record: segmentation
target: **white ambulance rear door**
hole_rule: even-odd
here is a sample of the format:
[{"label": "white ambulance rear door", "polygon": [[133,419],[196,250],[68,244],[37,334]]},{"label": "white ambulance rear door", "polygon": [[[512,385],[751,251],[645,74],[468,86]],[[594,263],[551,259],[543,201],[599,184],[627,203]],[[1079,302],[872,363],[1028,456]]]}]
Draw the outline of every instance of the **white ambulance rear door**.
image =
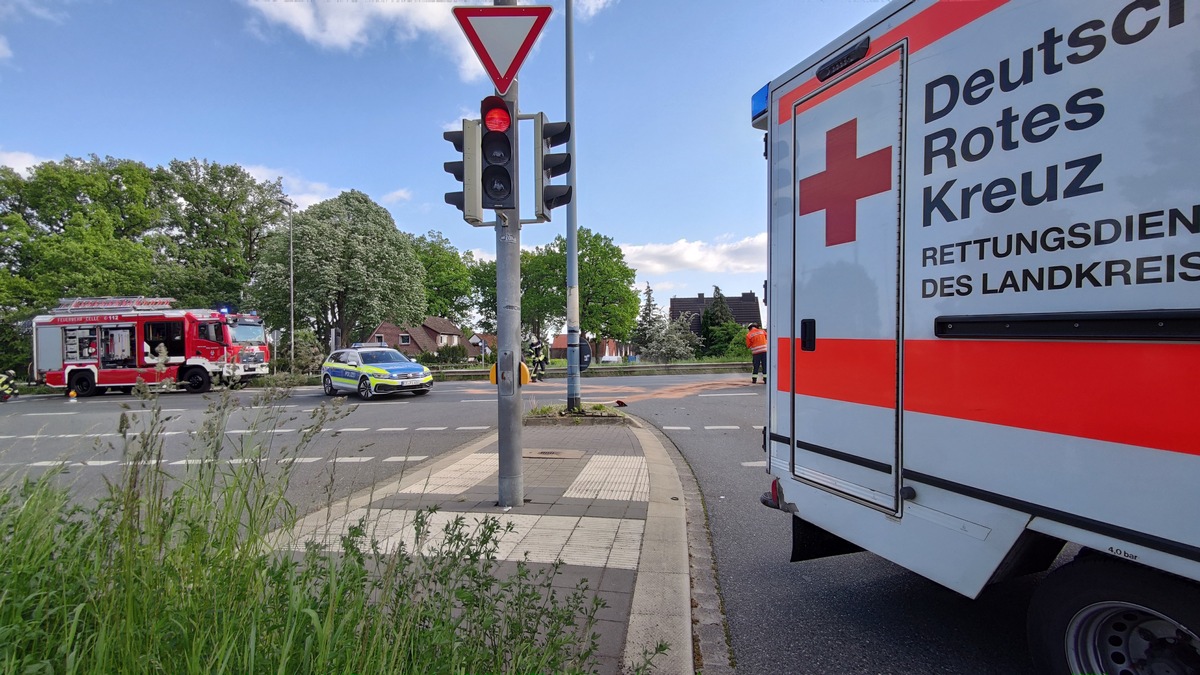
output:
[{"label": "white ambulance rear door", "polygon": [[[777,397],[786,399],[787,410],[773,411],[790,420],[790,471],[793,478],[887,513],[898,513],[900,302],[901,179],[903,167],[903,103],[905,99],[906,40],[897,38],[891,18],[851,38],[836,52],[772,89],[772,238],[772,339],[776,347]],[[781,167],[779,151],[790,147],[789,165]],[[788,173],[787,185],[776,179]],[[776,430],[771,439],[782,441]]]}]

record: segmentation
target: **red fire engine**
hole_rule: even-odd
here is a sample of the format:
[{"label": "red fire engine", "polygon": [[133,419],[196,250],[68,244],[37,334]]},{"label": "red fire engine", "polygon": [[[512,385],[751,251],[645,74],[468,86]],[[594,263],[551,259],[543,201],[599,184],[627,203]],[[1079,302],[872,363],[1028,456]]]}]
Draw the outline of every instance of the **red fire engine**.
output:
[{"label": "red fire engine", "polygon": [[258,316],[225,313],[215,310],[175,309],[174,299],[138,297],[65,298],[50,314],[33,319],[33,356],[36,379],[51,387],[68,388],[81,397],[104,393],[109,387],[129,391],[140,380],[152,385],[170,380],[192,393],[206,393],[214,383],[236,386],[268,372],[269,354],[263,323]]}]

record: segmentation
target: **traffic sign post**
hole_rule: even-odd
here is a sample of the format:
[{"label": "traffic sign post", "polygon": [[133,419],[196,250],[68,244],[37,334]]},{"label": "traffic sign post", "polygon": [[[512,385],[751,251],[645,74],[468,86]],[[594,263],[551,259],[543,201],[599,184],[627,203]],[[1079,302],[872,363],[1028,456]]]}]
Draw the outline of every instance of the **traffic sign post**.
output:
[{"label": "traffic sign post", "polygon": [[[482,101],[478,143],[480,207],[495,209],[497,284],[497,357],[496,380],[498,397],[499,505],[503,507],[522,506],[524,501],[521,434],[522,430],[520,304],[519,120],[516,75],[551,13],[550,6],[515,6],[515,0],[496,0],[493,7],[456,7],[451,10],[496,88],[498,96],[489,96]],[[464,202],[469,190],[464,186]]]}]

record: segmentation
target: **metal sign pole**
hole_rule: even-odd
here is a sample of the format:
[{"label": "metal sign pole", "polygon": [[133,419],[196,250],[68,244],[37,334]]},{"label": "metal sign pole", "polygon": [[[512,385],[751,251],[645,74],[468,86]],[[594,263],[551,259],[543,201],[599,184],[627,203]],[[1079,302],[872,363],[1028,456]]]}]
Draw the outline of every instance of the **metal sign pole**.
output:
[{"label": "metal sign pole", "polygon": [[[522,404],[520,384],[521,344],[520,239],[519,161],[518,84],[515,79],[503,97],[513,112],[512,123],[514,127],[511,161],[512,190],[516,196],[515,209],[496,210],[497,300],[497,328],[498,356],[497,367],[498,405],[499,506],[504,507],[522,506],[524,502],[522,427]],[[516,5],[516,0],[495,0],[495,5]]]},{"label": "metal sign pole", "polygon": [[566,148],[572,159],[572,166],[567,175],[567,185],[572,186],[572,199],[567,205],[566,226],[566,252],[567,276],[566,280],[567,302],[567,410],[582,410],[580,374],[580,311],[579,306],[577,212],[578,195],[576,175],[577,160],[576,147],[577,127],[575,123],[573,64],[573,0],[566,0],[566,41],[565,45],[566,59],[566,119],[572,131]]}]

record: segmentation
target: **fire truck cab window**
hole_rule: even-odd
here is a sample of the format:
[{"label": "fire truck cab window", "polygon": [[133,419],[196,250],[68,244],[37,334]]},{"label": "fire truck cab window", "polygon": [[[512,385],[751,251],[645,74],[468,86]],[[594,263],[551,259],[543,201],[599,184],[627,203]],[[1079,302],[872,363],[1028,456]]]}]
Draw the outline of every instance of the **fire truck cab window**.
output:
[{"label": "fire truck cab window", "polygon": [[157,355],[160,343],[165,345],[168,357],[184,357],[183,321],[164,321],[162,322],[146,322],[145,327],[145,341],[149,346],[151,355]]},{"label": "fire truck cab window", "polygon": [[198,324],[199,338],[203,340],[220,343],[224,342],[222,338],[222,327],[220,323],[211,323],[202,323]]}]

